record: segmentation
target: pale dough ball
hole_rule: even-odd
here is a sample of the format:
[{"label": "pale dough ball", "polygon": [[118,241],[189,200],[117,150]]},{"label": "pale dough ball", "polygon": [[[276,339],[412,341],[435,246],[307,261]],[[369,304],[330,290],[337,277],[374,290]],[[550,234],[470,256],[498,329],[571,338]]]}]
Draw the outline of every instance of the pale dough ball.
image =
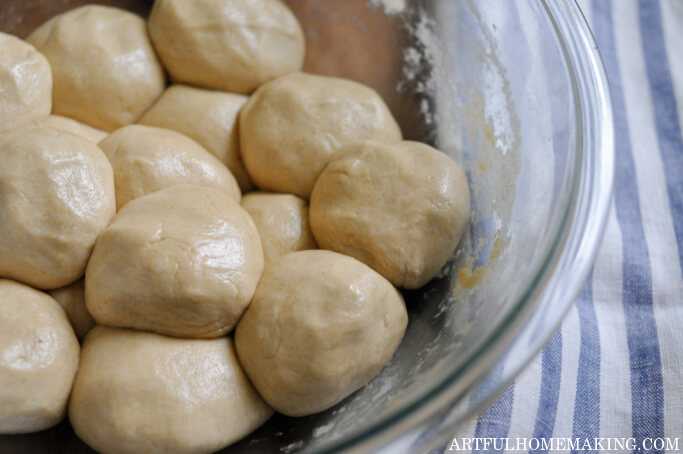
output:
[{"label": "pale dough ball", "polygon": [[259,192],[253,192],[244,196],[241,205],[251,216],[259,232],[263,249],[266,264],[279,256],[292,252],[317,248],[309,223],[308,204],[305,200],[290,194],[279,194]]},{"label": "pale dough ball", "polygon": [[97,326],[90,333],[83,344],[80,368],[75,381],[69,408],[69,417],[76,433],[82,440],[102,454],[186,454],[212,453],[244,437],[266,421],[273,412],[256,393],[238,363],[232,340],[226,337],[210,340],[175,339],[159,335]]},{"label": "pale dough ball", "polygon": [[157,0],[150,14],[148,23],[150,35],[161,59],[173,79],[188,84],[246,94],[251,92],[263,83],[276,77],[302,68],[305,49],[303,32],[296,18],[284,3],[279,0]]},{"label": "pale dough ball", "polygon": [[78,339],[82,341],[95,323],[87,309],[85,303],[85,297],[84,280],[82,279],[68,286],[53,290],[48,293],[56,300],[65,312]]},{"label": "pale dough ball", "polygon": [[41,125],[60,131],[77,135],[94,143],[98,143],[107,136],[107,133],[101,130],[72,119],[58,115],[50,115]]},{"label": "pale dough ball", "polygon": [[384,102],[374,90],[352,81],[328,77],[298,73],[294,73],[265,84],[250,98],[240,114],[240,129],[241,151],[247,169],[255,184],[262,189],[295,194],[308,200],[316,178],[338,149],[347,144],[366,139],[373,139],[385,142],[396,142],[401,140],[401,131]]},{"label": "pale dough ball", "polygon": [[237,180],[243,192],[252,188],[251,180],[243,164],[239,148],[237,120],[239,112],[248,99],[246,96],[180,85],[173,85],[166,90],[153,107],[148,110],[138,123],[175,130],[193,139],[226,165]]},{"label": "pale dough ball", "polygon": [[95,144],[77,136],[41,126],[10,130],[0,136],[0,276],[14,279],[39,288],[58,288],[74,282],[83,275],[88,258],[97,237],[105,228],[115,213],[114,185],[112,168],[103,152]]},{"label": "pale dough ball", "polygon": [[104,151],[113,167],[116,191],[117,208],[119,209],[130,201],[146,194],[179,184],[192,184],[215,187],[222,190],[239,203],[242,194],[234,177],[224,165],[193,140],[182,134],[171,130],[141,125],[129,125],[115,131],[99,143],[99,147]]},{"label": "pale dough ball", "polygon": [[385,278],[357,260],[331,251],[314,250],[297,252],[283,256],[268,264],[252,301],[236,329],[235,342],[240,361],[255,388],[268,404],[281,413],[291,416],[302,416],[322,411],[336,404],[376,376],[390,359],[400,343],[407,325],[407,312],[401,295]]},{"label": "pale dough ball", "polygon": [[52,87],[53,83],[51,69],[47,59],[31,45],[13,36],[0,32],[0,131],[26,126],[37,122],[47,117],[50,113],[52,105]]},{"label": "pale dough ball", "polygon": [[46,294],[14,281],[0,279],[0,434],[25,433],[44,430],[60,422],[65,413],[67,402],[79,361],[79,344],[64,312],[56,302]]},{"label": "pale dough ball", "polygon": [[165,84],[165,75],[148,38],[144,19],[132,13],[111,7],[91,5],[74,9],[52,18],[35,30],[27,39],[31,43],[46,56],[51,65],[54,80],[53,99],[53,112],[77,120],[106,131],[111,131],[121,126],[135,122],[144,111],[148,109],[163,91]]},{"label": "pale dough ball", "polygon": [[432,279],[446,263],[458,244],[468,224],[470,209],[470,196],[467,178],[455,162],[442,153],[424,144],[407,141],[391,145],[370,141],[348,147],[336,155],[317,180],[311,197],[310,220],[314,235],[321,248],[334,250],[354,257],[370,266],[398,287],[419,288]]},{"label": "pale dough ball", "polygon": [[252,297],[264,266],[263,254],[257,229],[248,214],[225,192],[215,188],[192,185],[179,185],[146,195],[130,202],[119,211],[110,225],[98,238],[86,271],[86,305],[97,324],[145,330],[181,337],[215,337],[223,335],[233,328]]}]

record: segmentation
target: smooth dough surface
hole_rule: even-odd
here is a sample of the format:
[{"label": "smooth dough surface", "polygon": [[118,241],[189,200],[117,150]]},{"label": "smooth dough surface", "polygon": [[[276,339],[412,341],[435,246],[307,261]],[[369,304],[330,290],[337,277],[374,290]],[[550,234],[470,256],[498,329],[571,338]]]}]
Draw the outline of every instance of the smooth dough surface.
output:
[{"label": "smooth dough surface", "polygon": [[83,138],[42,126],[10,130],[0,136],[0,276],[14,279],[38,288],[51,289],[71,284],[83,275],[88,258],[97,237],[108,224],[115,212],[114,182],[112,168],[103,152],[94,144]]},{"label": "smooth dough surface", "polygon": [[401,341],[408,322],[406,309],[401,295],[385,278],[357,260],[334,252],[316,250],[291,253],[281,257],[268,264],[252,301],[236,329],[235,342],[240,361],[255,388],[268,404],[281,413],[291,416],[303,416],[324,410],[334,405],[375,377],[390,359]]},{"label": "smooth dough surface", "polygon": [[77,135],[94,143],[98,143],[107,136],[106,132],[83,123],[76,120],[58,115],[50,115],[41,125],[60,131]]},{"label": "smooth dough surface", "polygon": [[384,102],[374,90],[353,81],[301,73],[293,73],[263,85],[252,95],[240,114],[240,131],[241,151],[247,169],[255,184],[262,189],[295,194],[308,200],[316,179],[335,152],[344,145],[362,140],[371,139],[391,143],[401,141],[401,131]]},{"label": "smooth dough surface", "polygon": [[79,344],[67,318],[60,306],[47,294],[10,280],[0,279],[0,434],[25,433],[43,430],[55,425],[63,418],[79,360]]},{"label": "smooth dough surface", "polygon": [[75,382],[69,408],[69,418],[78,436],[101,454],[191,454],[212,453],[246,436],[269,418],[273,412],[255,392],[238,363],[232,340],[226,337],[209,340],[176,339],[159,335],[97,326],[88,335],[83,345],[81,363]]},{"label": "smooth dough surface", "polygon": [[31,125],[47,117],[50,113],[52,105],[52,90],[53,82],[51,69],[47,59],[30,44],[14,36],[0,32],[0,131]]},{"label": "smooth dough surface", "polygon": [[194,85],[237,93],[248,94],[265,82],[283,74],[302,69],[305,47],[303,32],[296,18],[284,3],[278,0],[157,0],[149,16],[149,31],[158,54],[174,80]]},{"label": "smooth dough surface", "polygon": [[98,238],[86,271],[86,305],[97,324],[145,330],[181,337],[215,337],[223,335],[232,329],[251,299],[263,269],[263,254],[257,229],[248,214],[225,192],[215,188],[192,185],[179,185],[146,195],[130,202],[119,211],[110,225]]},{"label": "smooth dough surface", "polygon": [[226,165],[237,180],[242,190],[247,191],[253,186],[242,161],[239,146],[237,121],[238,115],[248,98],[242,95],[198,88],[182,85],[173,85],[166,90],[155,104],[144,114],[138,123],[175,130],[193,139]]},{"label": "smooth dough surface", "polygon": [[53,113],[69,117],[106,131],[111,131],[121,126],[135,122],[144,111],[148,109],[163,91],[165,84],[165,75],[148,38],[144,19],[130,12],[106,6],[90,5],[74,9],[53,17],[33,32],[27,39],[32,44],[46,56],[51,65],[54,80],[53,97]]},{"label": "smooth dough surface", "polygon": [[314,235],[321,248],[334,250],[354,257],[370,266],[398,287],[419,288],[433,278],[445,264],[455,249],[468,224],[470,209],[470,196],[467,178],[455,162],[442,153],[424,144],[407,141],[391,145],[370,141],[349,146],[336,155],[317,180],[311,197],[310,220]]},{"label": "smooth dough surface", "polygon": [[260,192],[253,192],[244,196],[241,205],[251,216],[259,232],[264,253],[264,258],[266,263],[282,255],[292,252],[317,248],[309,223],[308,204],[305,200],[290,194],[280,194]]},{"label": "smooth dough surface", "polygon": [[222,190],[239,203],[241,194],[238,184],[228,169],[205,149],[188,137],[172,130],[142,125],[129,125],[116,130],[99,143],[99,147],[104,151],[113,167],[116,191],[117,208],[119,209],[131,200],[152,192],[179,184],[192,184],[215,187]]},{"label": "smooth dough surface", "polygon": [[65,312],[78,339],[82,341],[95,323],[88,311],[85,304],[85,299],[84,280],[81,279],[72,284],[49,292],[50,296],[56,300]]}]

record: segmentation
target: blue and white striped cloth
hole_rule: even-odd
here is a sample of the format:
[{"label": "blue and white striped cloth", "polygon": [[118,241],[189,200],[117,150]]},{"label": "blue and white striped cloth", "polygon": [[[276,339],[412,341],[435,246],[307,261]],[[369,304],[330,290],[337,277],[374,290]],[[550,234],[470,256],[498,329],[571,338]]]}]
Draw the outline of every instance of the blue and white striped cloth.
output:
[{"label": "blue and white striped cloth", "polygon": [[[543,351],[491,407],[460,429],[456,437],[593,439],[597,437],[634,438],[638,447],[645,438],[679,438],[679,450],[683,448],[683,135],[683,0],[584,0],[579,3],[594,33],[607,71],[613,98],[616,128],[616,162],[615,195],[602,246],[587,284],[562,326]],[[501,452],[492,446],[475,452]]]}]

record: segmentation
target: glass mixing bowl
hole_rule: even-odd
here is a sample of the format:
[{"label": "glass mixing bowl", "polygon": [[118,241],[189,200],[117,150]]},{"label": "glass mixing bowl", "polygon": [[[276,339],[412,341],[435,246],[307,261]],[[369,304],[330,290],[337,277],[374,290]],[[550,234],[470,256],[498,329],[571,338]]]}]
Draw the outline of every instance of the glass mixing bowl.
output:
[{"label": "glass mixing bowl", "polygon": [[[396,116],[407,138],[431,143],[461,163],[471,180],[473,214],[469,230],[455,255],[438,277],[423,289],[404,292],[411,320],[402,344],[389,365],[372,382],[329,411],[303,418],[273,417],[265,426],[224,452],[327,452],[352,451],[421,452],[444,445],[454,435],[457,424],[497,396],[552,335],[586,279],[602,234],[611,197],[613,165],[613,123],[606,77],[592,36],[575,2],[567,0],[501,2],[494,0],[288,0],[304,27],[307,40],[306,70],[356,79],[378,89]],[[0,29],[23,37],[50,16],[86,1],[4,0],[0,17]],[[44,433],[0,438],[1,452],[89,452],[66,423]],[[97,3],[113,4],[146,14],[150,1],[115,0]]]}]

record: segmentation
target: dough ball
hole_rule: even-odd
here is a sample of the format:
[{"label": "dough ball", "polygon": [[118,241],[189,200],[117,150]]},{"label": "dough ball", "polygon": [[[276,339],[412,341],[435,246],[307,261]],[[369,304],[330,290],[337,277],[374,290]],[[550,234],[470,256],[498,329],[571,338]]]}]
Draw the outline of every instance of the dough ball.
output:
[{"label": "dough ball", "polygon": [[176,339],[153,334],[97,326],[93,329],[84,342],[80,367],[75,382],[69,408],[69,418],[78,436],[99,453],[155,454],[212,453],[244,437],[266,421],[273,412],[256,393],[238,363],[232,340],[226,337],[210,340]]},{"label": "dough ball", "polygon": [[132,13],[111,7],[91,5],[74,9],[52,18],[35,30],[27,39],[31,43],[46,56],[51,65],[54,81],[53,100],[53,112],[75,119],[106,131],[110,131],[127,124],[135,122],[144,111],[148,109],[163,91],[165,84],[165,75],[148,38],[144,19]]},{"label": "dough ball", "polygon": [[31,45],[13,36],[0,32],[0,131],[26,126],[37,122],[47,117],[50,113],[52,105],[52,75],[50,66],[46,58]]},{"label": "dough ball", "polygon": [[138,123],[174,130],[193,139],[226,165],[237,180],[242,190],[247,191],[253,186],[242,161],[239,146],[237,120],[239,112],[248,99],[246,96],[191,87],[183,85],[174,85],[166,90],[154,106],[144,114]]},{"label": "dough ball", "polygon": [[98,144],[105,153],[114,168],[117,208],[119,209],[133,199],[161,189],[180,184],[192,184],[215,187],[225,192],[239,204],[241,193],[235,178],[224,165],[193,140],[177,132],[171,130],[141,125],[129,125],[115,131]]},{"label": "dough ball", "polygon": [[390,145],[370,141],[348,147],[336,155],[317,180],[311,197],[310,220],[314,235],[321,248],[333,250],[354,257],[373,268],[398,287],[419,288],[432,279],[446,263],[458,244],[468,224],[470,208],[470,196],[467,177],[449,157],[424,144],[407,141]]},{"label": "dough ball", "polygon": [[294,194],[308,199],[316,178],[334,154],[341,146],[364,139],[373,139],[385,142],[396,142],[401,140],[401,131],[384,102],[375,91],[358,83],[347,80],[301,73],[294,73],[265,84],[251,97],[241,112],[240,121],[240,135],[242,155],[247,169],[256,185],[263,189]]},{"label": "dough ball", "polygon": [[235,340],[239,359],[251,381],[265,401],[281,413],[292,416],[302,416],[322,411],[336,404],[375,377],[390,359],[400,343],[407,325],[407,312],[401,295],[387,280],[357,260],[334,252],[316,250],[296,252],[283,256],[268,264],[252,301],[236,329]]},{"label": "dough ball", "polygon": [[173,79],[188,84],[246,94],[251,92],[264,82],[292,71],[300,70],[303,65],[305,46],[303,32],[296,18],[284,3],[278,0],[157,0],[150,14],[148,25],[151,38],[160,57]]},{"label": "dough ball", "polygon": [[68,286],[50,291],[49,293],[60,305],[66,314],[79,341],[82,341],[95,323],[87,309],[85,303],[85,297],[84,280],[82,279]]},{"label": "dough ball", "polygon": [[13,129],[0,136],[0,276],[14,279],[39,288],[58,288],[74,282],[83,275],[88,258],[97,237],[108,224],[115,212],[114,182],[112,168],[103,152],[93,143],[74,135],[61,132],[42,126]]},{"label": "dough ball", "polygon": [[65,413],[67,402],[79,361],[79,344],[64,312],[55,301],[46,294],[14,281],[0,279],[0,434],[25,433],[44,430],[60,422]]},{"label": "dough ball", "polygon": [[107,136],[107,133],[101,130],[69,118],[58,115],[50,115],[41,125],[63,132],[71,133],[86,139],[94,143],[98,143]]},{"label": "dough ball", "polygon": [[242,206],[251,216],[259,232],[263,249],[266,264],[279,256],[292,252],[317,248],[309,223],[308,204],[305,200],[293,195],[258,192],[253,192],[244,196],[242,200]]},{"label": "dough ball", "polygon": [[146,195],[130,202],[120,210],[110,225],[98,238],[86,271],[86,306],[96,322],[105,325],[146,330],[181,337],[215,337],[223,335],[232,329],[251,299],[262,272],[264,261],[258,231],[248,214],[225,192],[215,188],[190,185],[179,185]]}]

